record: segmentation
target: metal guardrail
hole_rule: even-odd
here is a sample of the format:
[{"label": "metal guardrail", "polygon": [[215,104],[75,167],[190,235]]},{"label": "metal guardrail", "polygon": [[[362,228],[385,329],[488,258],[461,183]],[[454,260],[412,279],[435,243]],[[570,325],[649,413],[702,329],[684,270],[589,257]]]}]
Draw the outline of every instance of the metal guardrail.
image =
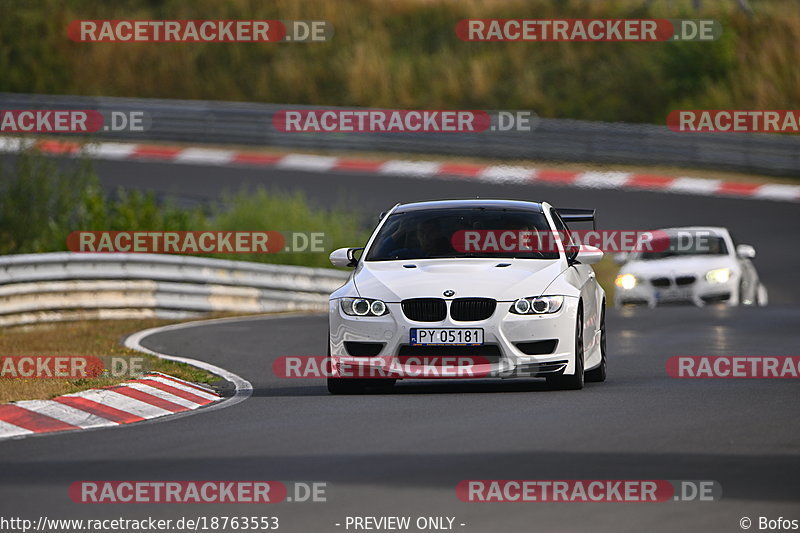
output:
[{"label": "metal guardrail", "polygon": [[277,111],[288,109],[313,109],[313,106],[282,106],[273,104],[71,96],[0,93],[0,109],[94,109],[104,113],[112,111],[145,111],[151,121],[148,131],[123,133],[97,132],[97,138],[124,140],[145,140],[224,144],[238,144],[340,151],[349,150],[428,153],[491,158],[683,166],[753,172],[769,175],[800,176],[800,136],[735,133],[676,133],[664,126],[557,119],[540,119],[532,132],[519,131],[471,133],[283,133],[274,128],[272,118]]},{"label": "metal guardrail", "polygon": [[104,254],[60,252],[43,254],[23,254],[0,257],[0,326],[91,318],[107,318],[182,317],[211,312],[236,312],[249,313],[296,310],[326,311],[328,294],[343,284],[349,273],[335,270],[156,254]]}]

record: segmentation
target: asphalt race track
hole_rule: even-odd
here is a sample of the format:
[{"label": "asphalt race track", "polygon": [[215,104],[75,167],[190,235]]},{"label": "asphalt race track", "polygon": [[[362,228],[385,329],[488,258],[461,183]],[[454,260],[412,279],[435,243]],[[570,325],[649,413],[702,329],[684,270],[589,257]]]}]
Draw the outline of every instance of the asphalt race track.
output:
[{"label": "asphalt race track", "polygon": [[[797,379],[686,380],[670,378],[664,369],[668,357],[679,355],[799,355],[800,296],[796,231],[800,206],[794,203],[526,185],[504,185],[458,180],[428,180],[339,173],[321,174],[274,169],[222,168],[151,163],[99,161],[96,166],[105,187],[135,187],[202,200],[217,198],[222,190],[261,184],[286,189],[302,188],[316,204],[347,201],[357,210],[377,213],[400,201],[471,196],[536,199],[571,207],[597,207],[600,228],[635,229],[696,224],[728,226],[739,241],[756,246],[756,266],[770,293],[769,308],[668,308],[612,311],[608,315],[609,381],[577,391],[549,391],[539,380],[432,382],[402,382],[392,393],[329,397],[322,380],[285,380],[272,375],[272,361],[281,355],[324,355],[327,325],[324,316],[237,319],[152,335],[142,343],[152,350],[208,361],[242,376],[254,385],[253,397],[232,407],[175,419],[106,430],[38,437],[0,443],[0,501],[20,517],[83,518],[213,516],[279,516],[282,531],[343,531],[346,516],[451,516],[457,532],[511,531],[741,531],[739,519],[765,517],[800,519],[800,435]],[[81,505],[71,502],[66,489],[77,480],[234,480],[327,481],[326,503],[284,503],[263,506],[135,505]],[[714,502],[614,503],[463,503],[456,498],[455,485],[465,479],[621,479],[716,480],[722,488],[722,499]]]}]

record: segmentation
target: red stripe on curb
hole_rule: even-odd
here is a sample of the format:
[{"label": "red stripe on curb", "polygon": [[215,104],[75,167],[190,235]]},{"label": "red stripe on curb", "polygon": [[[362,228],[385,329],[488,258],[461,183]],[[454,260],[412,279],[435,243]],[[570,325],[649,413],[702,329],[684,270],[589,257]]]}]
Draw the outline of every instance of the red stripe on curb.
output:
[{"label": "red stripe on curb", "polygon": [[214,400],[207,399],[187,391],[154,380],[139,379],[128,382],[139,383],[153,387],[164,391],[184,399],[200,405],[206,405],[213,402]]},{"label": "red stripe on curb", "polygon": [[377,171],[381,166],[385,164],[385,161],[378,161],[354,159],[339,159],[333,167],[334,170],[346,170],[362,172],[366,172]]},{"label": "red stripe on curb", "polygon": [[670,185],[676,178],[671,177],[643,174],[637,174],[629,177],[626,186],[650,189],[663,189]]},{"label": "red stripe on curb", "polygon": [[81,144],[74,142],[68,142],[49,140],[44,140],[36,143],[36,148],[40,151],[52,154],[70,154],[77,153],[81,148]]},{"label": "red stripe on curb", "polygon": [[34,412],[15,405],[0,405],[0,420],[37,433],[44,433],[49,432],[81,429],[77,426],[74,426],[51,417]]},{"label": "red stripe on curb", "polygon": [[141,417],[82,397],[70,396],[63,396],[52,399],[53,401],[87,412],[108,420],[121,424],[138,422],[146,419]]},{"label": "red stripe on curb", "polygon": [[236,153],[232,160],[232,163],[239,164],[262,165],[273,165],[286,156],[282,155],[266,154],[248,153],[245,152],[241,153]]},{"label": "red stripe on curb", "polygon": [[716,191],[719,194],[744,195],[749,196],[755,193],[763,184],[756,183],[726,182],[722,182]]},{"label": "red stripe on curb", "polygon": [[169,401],[133,388],[123,386],[119,386],[108,389],[118,393],[141,401],[148,404],[173,412],[181,412],[189,409],[189,408]]},{"label": "red stripe on curb", "polygon": [[576,180],[580,173],[572,171],[556,170],[548,170],[538,170],[532,179],[535,181],[549,182],[556,183],[571,183]]},{"label": "red stripe on curb", "polygon": [[136,145],[129,157],[136,159],[156,159],[163,160],[175,158],[178,154],[184,150],[183,148],[173,148],[150,145]]},{"label": "red stripe on curb", "polygon": [[468,177],[475,177],[488,167],[484,165],[450,163],[446,163],[441,165],[437,172],[438,175],[444,175]]}]

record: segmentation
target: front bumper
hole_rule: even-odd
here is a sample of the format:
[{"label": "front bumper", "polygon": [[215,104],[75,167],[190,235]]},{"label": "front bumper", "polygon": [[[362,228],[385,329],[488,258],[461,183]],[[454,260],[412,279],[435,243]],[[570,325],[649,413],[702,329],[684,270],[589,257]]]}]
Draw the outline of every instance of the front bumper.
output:
[{"label": "front bumper", "polygon": [[[344,314],[338,299],[331,300],[329,307],[330,339],[330,352],[334,362],[334,376],[337,372],[337,362],[372,367],[379,370],[374,376],[406,378],[488,378],[539,377],[556,374],[575,374],[574,345],[578,298],[565,297],[563,306],[557,313],[540,315],[518,315],[509,312],[512,302],[499,302],[492,316],[485,320],[464,322],[452,320],[448,309],[447,318],[438,322],[421,322],[408,319],[403,313],[400,303],[388,303],[389,314],[378,317],[355,317]],[[411,328],[482,328],[484,336],[484,345],[479,347],[466,346],[414,347],[410,345],[410,332]],[[450,368],[461,367],[460,371],[448,372],[436,360]]]},{"label": "front bumper", "polygon": [[669,287],[655,287],[649,279],[640,280],[632,289],[624,289],[620,287],[615,287],[615,305],[619,306],[632,304],[647,305],[651,307],[667,304],[687,304],[702,306],[714,303],[724,303],[730,305],[738,305],[738,279],[731,278],[726,283],[711,283],[703,278],[698,278],[694,283],[683,286],[676,285],[674,279]]}]

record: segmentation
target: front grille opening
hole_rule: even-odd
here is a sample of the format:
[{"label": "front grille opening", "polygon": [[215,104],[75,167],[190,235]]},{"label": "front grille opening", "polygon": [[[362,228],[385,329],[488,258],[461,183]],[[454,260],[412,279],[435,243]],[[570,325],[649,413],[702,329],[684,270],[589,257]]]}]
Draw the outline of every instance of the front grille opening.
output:
[{"label": "front grille opening", "polygon": [[551,339],[547,340],[543,340],[537,341],[516,343],[515,346],[521,351],[527,355],[543,355],[552,354],[556,349],[558,341],[557,339]]},{"label": "front grille opening", "polygon": [[664,277],[660,277],[658,278],[654,278],[651,280],[651,284],[656,287],[669,287],[671,284],[671,280],[668,278]]},{"label": "front grille opening", "polygon": [[471,358],[469,357],[481,358],[481,362],[492,363],[498,363],[503,355],[498,345],[465,346],[420,346],[404,345],[400,347],[398,354],[398,361],[402,364],[406,364],[409,358],[435,358],[446,357],[451,358],[458,357]]},{"label": "front grille opening", "polygon": [[677,286],[684,286],[693,284],[696,280],[696,276],[678,276],[675,281]]},{"label": "front grille opening", "polygon": [[705,303],[711,303],[728,301],[732,295],[729,293],[720,293],[722,294],[700,296]]},{"label": "front grille opening", "polygon": [[350,356],[373,357],[378,355],[385,345],[384,343],[357,342],[353,341],[346,341],[344,344],[347,352]]},{"label": "front grille opening", "polygon": [[648,301],[644,299],[626,299],[621,301],[622,306],[623,305],[633,306],[640,305],[644,305],[648,304]]},{"label": "front grille opening", "polygon": [[450,310],[450,314],[453,320],[458,321],[478,321],[485,320],[491,317],[495,310],[497,304],[496,300],[487,298],[457,298],[452,301]]},{"label": "front grille opening", "polygon": [[423,322],[436,322],[443,321],[446,317],[447,313],[446,304],[443,299],[435,298],[419,298],[415,299],[409,299],[401,301],[401,306],[404,314],[408,319]]}]

